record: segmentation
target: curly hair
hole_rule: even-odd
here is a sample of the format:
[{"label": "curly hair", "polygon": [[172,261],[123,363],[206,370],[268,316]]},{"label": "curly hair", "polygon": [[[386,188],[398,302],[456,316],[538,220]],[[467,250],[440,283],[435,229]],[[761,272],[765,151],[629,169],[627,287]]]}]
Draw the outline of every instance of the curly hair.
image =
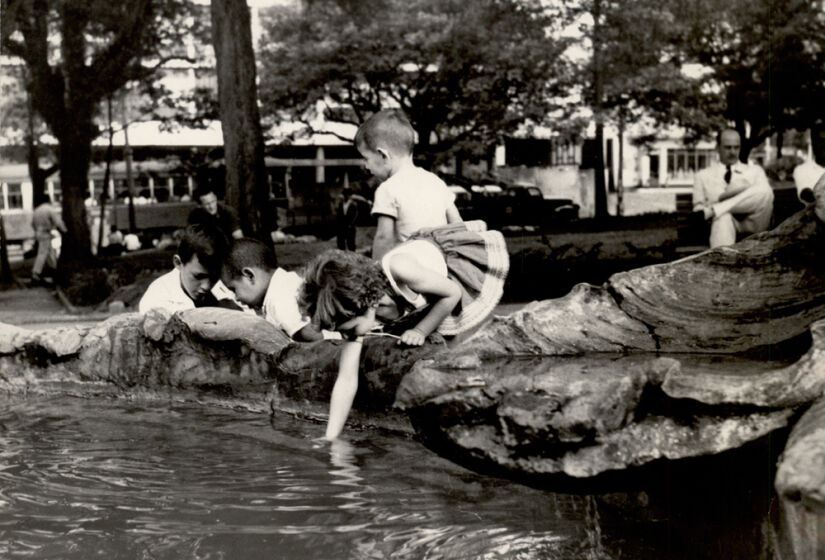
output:
[{"label": "curly hair", "polygon": [[362,313],[369,307],[377,304],[384,295],[393,293],[391,287],[378,262],[357,253],[335,249],[330,249],[318,255],[307,264],[304,273],[305,282],[301,293],[300,304],[314,324],[326,329],[334,330],[337,324]]}]

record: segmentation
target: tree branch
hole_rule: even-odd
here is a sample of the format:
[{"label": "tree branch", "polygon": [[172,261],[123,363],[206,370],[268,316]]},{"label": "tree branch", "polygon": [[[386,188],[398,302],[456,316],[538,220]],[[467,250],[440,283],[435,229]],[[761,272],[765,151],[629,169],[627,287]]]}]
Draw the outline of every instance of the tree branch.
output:
[{"label": "tree branch", "polygon": [[[98,92],[100,97],[104,97],[109,93],[116,91],[132,79],[139,79],[141,73],[134,69],[133,61],[144,53],[146,47],[145,42],[141,40],[141,35],[150,27],[149,23],[154,13],[151,0],[138,0],[134,9],[129,12],[129,17],[121,24],[119,32],[108,46],[96,54],[89,67],[88,75],[92,83],[87,84]],[[124,68],[130,68],[130,71],[124,72]]]}]

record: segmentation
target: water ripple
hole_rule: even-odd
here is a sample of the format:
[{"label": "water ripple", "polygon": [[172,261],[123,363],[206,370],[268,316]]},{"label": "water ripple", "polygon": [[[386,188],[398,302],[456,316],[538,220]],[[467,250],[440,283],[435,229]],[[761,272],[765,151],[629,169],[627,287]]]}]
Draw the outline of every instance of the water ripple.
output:
[{"label": "water ripple", "polygon": [[0,422],[7,427],[0,439],[0,558],[239,558],[270,558],[277,549],[279,558],[524,558],[578,558],[587,533],[581,499],[563,497],[510,483],[478,476],[437,457],[414,442],[372,434],[320,448],[315,441],[324,427],[282,418],[274,429],[266,417],[236,411],[205,409],[192,406],[129,403],[61,398],[10,404],[0,414]]}]

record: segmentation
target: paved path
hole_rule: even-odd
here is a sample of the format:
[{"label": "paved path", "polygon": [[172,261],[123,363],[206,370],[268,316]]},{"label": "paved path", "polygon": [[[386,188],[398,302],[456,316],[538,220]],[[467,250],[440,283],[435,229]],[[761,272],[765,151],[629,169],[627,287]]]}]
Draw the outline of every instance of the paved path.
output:
[{"label": "paved path", "polygon": [[107,314],[95,313],[79,313],[64,306],[54,289],[44,287],[0,289],[0,322],[35,329],[59,326],[69,323],[76,324],[93,324],[107,317]]}]

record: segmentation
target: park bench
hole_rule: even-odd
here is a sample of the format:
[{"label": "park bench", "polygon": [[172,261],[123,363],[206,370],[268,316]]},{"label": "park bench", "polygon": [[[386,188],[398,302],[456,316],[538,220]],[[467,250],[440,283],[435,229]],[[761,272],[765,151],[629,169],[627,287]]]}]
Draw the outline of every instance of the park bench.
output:
[{"label": "park bench", "polygon": [[[702,251],[709,247],[709,241],[710,227],[709,223],[693,214],[693,206],[692,193],[676,193],[677,253],[687,255]],[[792,183],[785,182],[774,185],[774,208],[771,229],[804,207],[803,203],[799,201],[796,190]],[[736,240],[741,240],[750,234],[744,233]]]}]

